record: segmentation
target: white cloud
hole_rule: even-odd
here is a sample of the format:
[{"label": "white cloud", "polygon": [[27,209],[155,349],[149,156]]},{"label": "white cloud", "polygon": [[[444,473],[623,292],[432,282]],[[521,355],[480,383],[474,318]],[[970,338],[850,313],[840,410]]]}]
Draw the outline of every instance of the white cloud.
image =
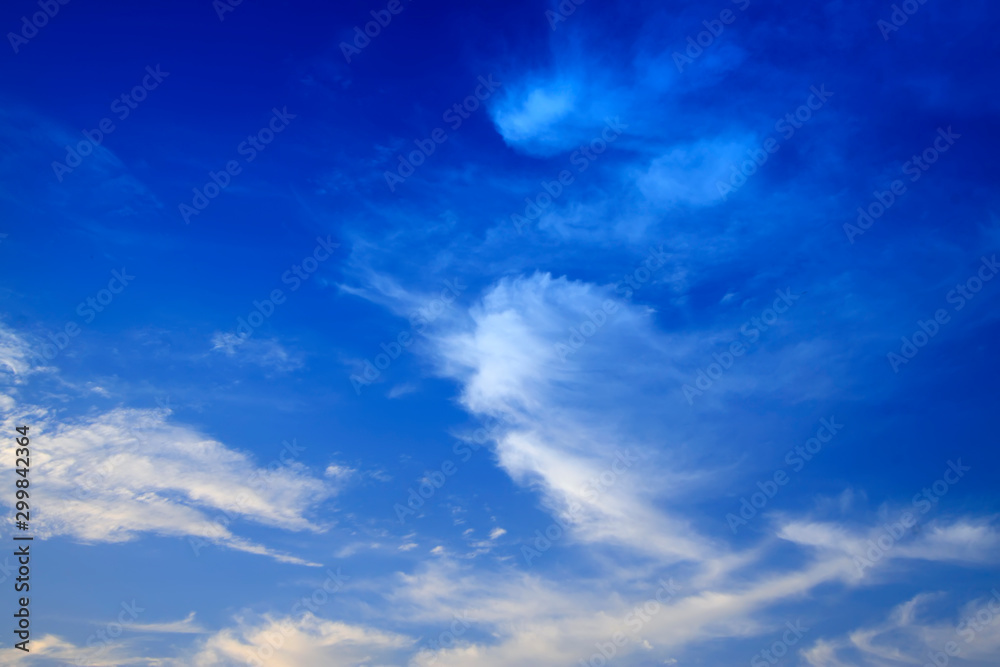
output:
[{"label": "white cloud", "polygon": [[[115,641],[90,647],[78,646],[57,636],[45,635],[31,641],[31,653],[14,655],[14,650],[0,651],[0,665],[31,664],[73,664],[85,667],[115,667],[129,665],[146,665],[153,667],[232,667],[236,665],[266,665],[270,667],[349,667],[405,664],[405,654],[416,642],[412,638],[363,626],[319,618],[308,612],[299,617],[264,615],[253,619],[237,618],[235,626],[221,629],[168,657],[151,657],[143,654],[135,647],[136,641]],[[141,633],[205,634],[202,629],[192,630],[187,622],[190,616],[184,621],[168,624],[128,625],[129,634],[141,637]]]},{"label": "white cloud", "polygon": [[339,481],[345,481],[353,476],[358,471],[355,469],[347,466],[336,464],[330,464],[325,470],[324,475]]},{"label": "white cloud", "polygon": [[[169,409],[119,409],[72,418],[61,417],[41,407],[18,403],[4,394],[9,409],[2,426],[9,432],[22,423],[30,424],[30,438],[44,437],[46,447],[32,451],[35,494],[47,509],[32,522],[38,537],[68,536],[84,542],[126,542],[143,534],[195,538],[194,544],[209,543],[268,556],[288,563],[311,564],[300,558],[275,551],[235,535],[226,526],[237,518],[284,530],[320,532],[325,528],[306,516],[334,493],[334,488],[295,461],[260,468],[248,454],[235,450],[187,425],[171,422]],[[0,351],[19,378],[31,373],[24,340],[16,333],[0,325]],[[0,454],[13,459],[17,444],[11,438],[0,444]]]},{"label": "white cloud", "polygon": [[749,137],[738,140],[703,140],[687,145],[680,145],[673,147],[650,163],[648,169],[632,174],[640,191],[646,199],[660,206],[672,206],[678,204],[704,206],[722,204],[723,200],[717,183],[721,182],[732,188],[730,181],[731,170],[748,159],[744,151],[753,144]]},{"label": "white cloud", "polygon": [[184,619],[177,621],[158,623],[143,623],[145,624],[134,623],[129,625],[130,632],[149,633],[180,634],[202,634],[208,632],[194,620],[196,612],[192,611]]},{"label": "white cloud", "polygon": [[415,392],[418,388],[416,384],[412,383],[403,383],[393,386],[390,390],[387,395],[388,398],[393,399]]},{"label": "white cloud", "polygon": [[195,635],[207,632],[193,620],[196,613],[192,612],[185,618],[178,621],[155,623],[126,623],[124,627],[129,639],[112,639],[108,628],[101,628],[99,633],[90,634],[86,646],[79,646],[56,635],[48,634],[30,640],[30,652],[24,653],[8,648],[0,652],[0,665],[44,664],[75,665],[82,667],[118,667],[126,665],[137,665],[162,666],[173,661],[167,658],[143,656],[135,647],[137,637],[143,634],[164,634]]},{"label": "white cloud", "polygon": [[215,332],[212,338],[212,350],[220,352],[241,363],[247,363],[280,373],[295,371],[303,366],[301,355],[291,352],[275,339],[243,338],[231,332]]},{"label": "white cloud", "polygon": [[802,546],[816,548],[823,552],[843,555],[855,561],[855,577],[879,576],[889,561],[901,559],[973,564],[996,563],[1000,557],[1000,532],[986,519],[961,518],[952,521],[936,520],[921,525],[920,533],[915,534],[896,520],[859,527],[853,527],[842,524],[793,520],[781,525],[777,534],[781,538]]},{"label": "white cloud", "polygon": [[124,642],[116,641],[106,644],[98,644],[92,647],[80,646],[52,634],[47,634],[31,639],[29,654],[6,646],[0,653],[0,665],[17,665],[32,664],[53,665],[77,665],[81,667],[115,667],[145,665],[152,667],[163,665],[164,661],[160,658],[142,657],[131,651]]},{"label": "white cloud", "polygon": [[[269,555],[283,561],[303,563],[301,559],[279,553],[235,536],[226,526],[234,517],[285,530],[318,532],[324,529],[304,515],[332,494],[332,489],[295,461],[279,466],[257,467],[249,455],[231,449],[187,426],[170,423],[167,410],[139,410],[117,409],[107,413],[60,422],[49,416],[32,424],[32,433],[46,438],[47,447],[34,453],[39,494],[47,509],[35,522],[39,537],[67,535],[86,542],[124,542],[144,533],[195,538],[244,551]],[[13,445],[3,445],[4,454],[13,456]]]},{"label": "white cloud", "polygon": [[227,667],[234,664],[245,665],[266,665],[270,667],[352,667],[359,665],[378,665],[401,664],[400,652],[414,644],[413,639],[397,634],[318,618],[309,612],[300,618],[267,616],[254,623],[240,621],[237,627],[221,630],[208,639],[187,662],[176,663],[204,667]]},{"label": "white cloud", "polygon": [[[946,594],[919,594],[894,608],[884,622],[870,627],[856,629],[839,638],[819,640],[802,653],[808,664],[814,667],[870,666],[879,667],[888,664],[926,664],[931,655],[937,655],[936,664],[948,664],[956,657],[963,661],[978,661],[992,665],[1000,664],[1000,592],[994,590],[966,603],[955,611],[955,620],[928,620],[929,611],[949,604]],[[951,655],[945,652],[950,644]]]},{"label": "white cloud", "polygon": [[[596,651],[595,645],[621,632],[629,639],[616,651],[619,664],[646,664],[671,659],[671,654],[691,644],[722,638],[756,636],[772,628],[760,619],[762,611],[773,604],[803,597],[812,587],[842,578],[851,563],[845,559],[815,564],[800,570],[762,578],[759,582],[728,591],[714,589],[696,590],[657,578],[635,581],[635,569],[607,564],[598,576],[557,582],[507,568],[493,572],[472,569],[443,558],[410,575],[399,575],[400,581],[389,596],[389,608],[397,619],[432,627],[431,638],[450,628],[459,617],[473,632],[460,632],[454,647],[422,650],[410,664],[458,667],[522,664],[543,665],[569,664],[588,659]],[[641,617],[634,614],[637,605],[653,610]]]},{"label": "white cloud", "polygon": [[[665,388],[676,389],[693,374],[679,371],[708,340],[723,340],[726,332],[711,329],[666,333],[658,329],[652,309],[624,301],[571,354],[561,355],[558,348],[614,296],[611,288],[540,274],[501,280],[486,290],[479,304],[438,326],[426,339],[439,373],[460,383],[460,404],[474,416],[503,424],[495,434],[495,459],[516,483],[537,491],[543,508],[566,519],[569,530],[561,547],[584,543],[590,556],[602,564],[599,580],[574,577],[560,582],[526,574],[516,566],[499,575],[489,571],[484,557],[473,570],[474,555],[498,551],[498,542],[476,541],[471,556],[440,544],[415,574],[401,575],[401,583],[384,587],[395,621],[447,626],[466,610],[477,632],[462,636],[453,648],[419,651],[411,664],[454,665],[554,664],[590,657],[595,643],[621,629],[628,612],[651,595],[636,575],[653,582],[671,572],[684,572],[684,591],[635,632],[620,655],[623,664],[647,664],[653,655],[661,663],[700,642],[762,635],[784,624],[771,622],[771,609],[803,601],[820,585],[856,586],[877,583],[873,577],[859,577],[847,545],[861,545],[878,527],[782,519],[762,542],[736,551],[728,544],[699,535],[686,510],[699,491],[717,499],[719,475],[675,454],[671,419],[680,408],[663,400]],[[961,520],[925,527],[922,538],[898,546],[897,557],[988,563],[995,536],[987,524]],[[759,351],[766,358],[733,370],[729,378],[743,392],[762,366],[776,367],[787,358],[800,365],[818,350],[786,349]],[[594,494],[585,487],[607,473],[619,448],[646,455]],[[657,442],[644,440],[641,427],[653,412],[657,415]],[[794,565],[774,569],[775,550],[795,550]],[[895,557],[879,566],[892,573]],[[468,563],[469,569],[458,568],[453,561]]]},{"label": "white cloud", "polygon": [[[615,418],[609,417],[621,399],[606,401],[597,420],[593,406],[603,392],[614,394],[621,386],[595,392],[589,368],[618,364],[624,375],[629,373],[617,352],[629,345],[634,351],[656,340],[648,309],[616,301],[615,308],[581,349],[564,360],[557,345],[568,345],[571,328],[580,327],[611,298],[610,290],[538,273],[530,277],[499,281],[484,297],[481,305],[471,309],[471,324],[436,340],[442,372],[463,382],[462,403],[473,413],[484,418],[502,417],[508,424],[496,440],[499,463],[516,482],[540,488],[547,506],[557,514],[570,514],[579,539],[629,546],[661,557],[698,558],[720,550],[698,537],[694,529],[679,518],[653,509],[648,489],[668,486],[677,474],[636,464],[634,456],[626,456],[623,464],[619,452],[630,449],[640,454],[644,446],[608,426]],[[652,476],[658,476],[655,485],[648,485]],[[668,375],[670,370],[658,369],[660,375]]]},{"label": "white cloud", "polygon": [[5,384],[15,384],[19,383],[34,370],[30,361],[33,355],[30,345],[21,337],[0,323],[0,379],[5,379]]},{"label": "white cloud", "polygon": [[577,101],[572,82],[559,82],[543,87],[529,86],[522,90],[510,93],[503,102],[496,107],[493,117],[498,130],[509,144],[535,146],[555,143],[558,148],[563,141],[558,133],[559,126],[575,109]]}]

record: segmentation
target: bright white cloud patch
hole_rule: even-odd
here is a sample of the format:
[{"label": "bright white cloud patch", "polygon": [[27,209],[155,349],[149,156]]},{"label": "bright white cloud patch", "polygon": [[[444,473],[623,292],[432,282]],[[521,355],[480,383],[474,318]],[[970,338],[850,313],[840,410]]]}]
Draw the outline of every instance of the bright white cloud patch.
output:
[{"label": "bright white cloud patch", "polygon": [[307,612],[301,618],[283,617],[265,617],[256,622],[241,621],[237,627],[224,629],[207,639],[187,664],[199,667],[227,667],[231,665],[266,665],[270,667],[344,667],[362,665],[403,664],[399,653],[413,644],[414,640],[399,634],[380,631],[366,627],[321,619]]},{"label": "bright white cloud patch", "polygon": [[696,531],[682,520],[652,509],[647,476],[660,475],[657,487],[674,474],[640,464],[645,445],[607,427],[607,415],[613,404],[605,405],[605,422],[597,420],[591,408],[596,398],[587,369],[607,364],[623,346],[649,345],[654,337],[648,310],[615,299],[610,290],[543,274],[499,282],[471,312],[472,325],[466,330],[441,337],[438,346],[443,371],[463,381],[462,403],[480,417],[503,417],[509,425],[496,441],[500,465],[518,482],[539,487],[548,506],[576,528],[579,539],[625,545],[670,558],[701,558],[719,550],[697,536]]},{"label": "bright white cloud patch", "polygon": [[571,86],[565,85],[555,88],[534,88],[510,99],[495,112],[494,117],[498,129],[506,141],[515,145],[537,143],[558,143],[557,124],[573,111],[575,99]]},{"label": "bright white cloud patch", "polygon": [[[191,537],[245,551],[270,555],[283,560],[302,563],[301,559],[281,554],[234,535],[226,526],[236,517],[284,530],[319,532],[323,528],[306,517],[305,513],[330,496],[333,490],[297,462],[261,468],[249,457],[187,427],[170,423],[166,410],[119,410],[63,424],[54,420],[34,424],[35,434],[44,435],[47,447],[34,453],[40,503],[45,502],[46,512],[37,519],[38,536],[68,535],[84,541],[119,542],[131,540],[143,533]],[[13,456],[13,447],[4,445],[3,452]]]},{"label": "bright white cloud patch", "polygon": [[[2,424],[8,433],[23,420],[31,424],[30,438],[42,438],[46,447],[32,450],[32,494],[46,510],[32,521],[39,538],[66,535],[85,542],[125,542],[146,534],[193,538],[192,545],[214,544],[268,556],[290,563],[311,564],[301,558],[278,552],[235,535],[227,526],[237,518],[284,530],[322,532],[323,526],[306,515],[334,493],[335,487],[313,476],[305,466],[293,460],[279,459],[280,451],[276,451],[274,464],[261,467],[248,454],[235,450],[189,426],[171,422],[169,409],[141,410],[119,408],[75,418],[64,418],[36,406],[16,404],[7,396],[11,410]],[[30,372],[24,340],[11,330],[0,329],[10,367],[18,370],[14,382]],[[4,439],[0,453],[13,461],[17,444],[13,439]]]}]

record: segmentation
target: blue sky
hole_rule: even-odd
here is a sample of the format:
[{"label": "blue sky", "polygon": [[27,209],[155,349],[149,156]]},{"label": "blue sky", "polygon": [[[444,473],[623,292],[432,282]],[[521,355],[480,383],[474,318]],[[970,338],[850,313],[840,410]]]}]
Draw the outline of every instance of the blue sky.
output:
[{"label": "blue sky", "polygon": [[[1000,665],[1000,536],[995,417],[1000,288],[995,62],[1000,14],[989,2],[781,3],[758,0],[652,3],[310,3],[178,1],[167,6],[16,0],[1,12],[8,50],[0,76],[0,366],[4,461],[14,464],[15,426],[31,426],[33,556],[31,653],[24,654],[4,635],[0,664],[75,665],[803,665]],[[0,562],[7,609],[15,604],[11,556]]]}]

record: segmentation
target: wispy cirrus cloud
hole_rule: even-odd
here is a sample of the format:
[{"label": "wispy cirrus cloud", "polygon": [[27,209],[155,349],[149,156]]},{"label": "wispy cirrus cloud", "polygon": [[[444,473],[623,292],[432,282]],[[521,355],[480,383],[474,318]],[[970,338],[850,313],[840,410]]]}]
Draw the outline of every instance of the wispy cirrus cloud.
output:
[{"label": "wispy cirrus cloud", "polygon": [[[194,538],[234,549],[264,555],[289,563],[314,564],[235,535],[218,515],[238,516],[261,525],[284,530],[322,532],[324,527],[306,515],[334,494],[336,489],[294,459],[276,468],[258,466],[251,455],[229,447],[187,425],[174,422],[169,409],[117,409],[73,417],[8,397],[12,410],[5,416],[4,425],[10,432],[23,421],[30,423],[31,437],[45,437],[46,449],[34,452],[39,499],[46,504],[46,514],[35,522],[40,539],[63,534],[84,542],[117,543],[131,541],[144,534]],[[17,333],[6,326],[0,332],[7,348],[10,367],[18,371],[12,382],[23,381],[30,373],[26,341]],[[9,439],[0,448],[12,457],[17,444]]]},{"label": "wispy cirrus cloud", "polygon": [[[947,665],[957,658],[960,662],[985,665],[996,664],[996,657],[1000,651],[1000,594],[994,589],[958,606],[954,606],[955,595],[943,591],[919,594],[893,608],[883,622],[857,628],[840,637],[821,639],[802,651],[802,656],[811,667],[845,667],[849,665],[880,666],[887,664],[923,664],[930,660],[935,664]],[[948,611],[947,619],[939,618],[942,607]]]},{"label": "wispy cirrus cloud", "polygon": [[276,339],[258,338],[244,338],[231,332],[214,332],[211,342],[213,351],[218,352],[239,363],[255,365],[267,370],[279,373],[287,373],[301,368],[304,363],[300,354],[289,350]]}]

